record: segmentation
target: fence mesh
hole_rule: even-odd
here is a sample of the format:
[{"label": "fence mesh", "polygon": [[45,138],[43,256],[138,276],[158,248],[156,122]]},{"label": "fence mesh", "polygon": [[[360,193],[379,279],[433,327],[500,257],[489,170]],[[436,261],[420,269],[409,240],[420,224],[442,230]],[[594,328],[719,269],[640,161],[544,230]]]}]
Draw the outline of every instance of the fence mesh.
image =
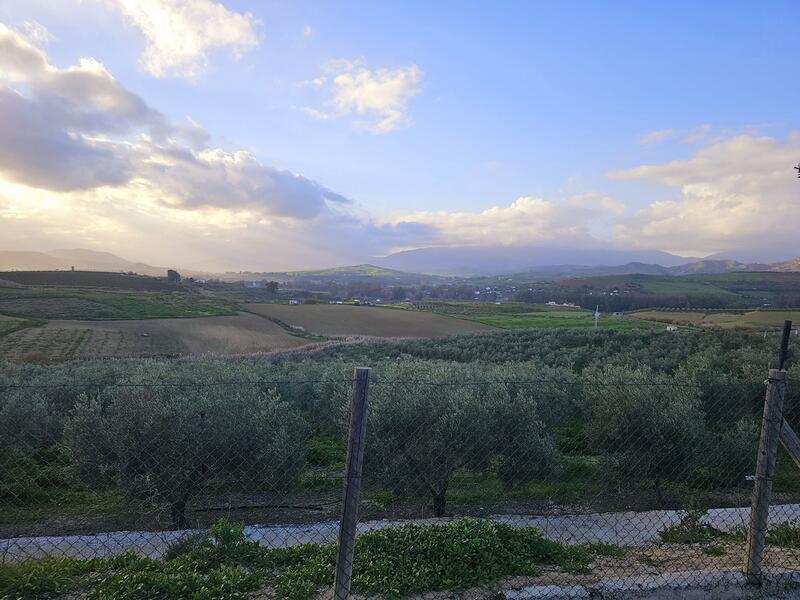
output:
[{"label": "fence mesh", "polygon": [[[574,380],[475,379],[376,373],[370,381],[356,542],[352,555],[352,594],[359,597],[397,597],[439,591],[461,598],[532,597],[543,590],[639,590],[661,585],[711,586],[741,580],[766,382],[629,373],[624,378],[607,372]],[[221,573],[260,598],[346,597],[333,592],[354,381],[349,376],[308,381],[242,381],[9,385],[0,389],[0,549],[8,598],[89,594],[125,588],[123,573],[158,573],[177,578],[189,562],[217,584]],[[766,582],[795,585],[800,568],[800,469],[781,447],[777,455],[763,567]],[[20,588],[14,572],[59,557],[95,561],[69,563],[83,574],[65,582]],[[783,417],[800,432],[800,386],[789,382]]]}]

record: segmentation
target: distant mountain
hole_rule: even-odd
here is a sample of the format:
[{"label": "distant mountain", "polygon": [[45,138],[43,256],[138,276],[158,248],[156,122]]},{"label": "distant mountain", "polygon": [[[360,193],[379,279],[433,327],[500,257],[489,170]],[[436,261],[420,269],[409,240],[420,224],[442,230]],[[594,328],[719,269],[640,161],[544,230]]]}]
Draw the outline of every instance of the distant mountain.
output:
[{"label": "distant mountain", "polygon": [[379,266],[406,271],[452,275],[491,275],[535,271],[542,267],[560,266],[605,267],[638,263],[671,267],[698,260],[694,258],[685,258],[661,251],[631,251],[607,249],[579,249],[526,246],[472,246],[464,247],[425,248],[398,252],[372,261]]},{"label": "distant mountain", "polygon": [[145,275],[164,275],[167,269],[138,262],[132,262],[107,252],[101,252],[85,249],[61,249],[44,252],[22,251],[0,251],[0,271],[15,270],[67,270],[73,267],[77,270],[134,272]]},{"label": "distant mountain", "polygon": [[673,276],[718,274],[732,272],[800,272],[800,257],[788,261],[772,263],[755,263],[749,264],[731,260],[703,260],[671,267],[664,267],[660,265],[637,262],[632,262],[616,266],[595,266],[597,267],[568,265],[539,267],[527,272],[512,274],[516,277],[523,276],[527,278],[544,279],[561,279],[583,277],[597,277],[613,275],[632,275],[636,274]]},{"label": "distant mountain", "polygon": [[742,250],[723,252],[717,253],[706,257],[706,260],[732,260],[746,264],[770,264],[790,261],[795,258],[795,251],[777,252],[773,250],[751,249],[742,249]]},{"label": "distant mountain", "polygon": [[370,264],[362,264],[317,270],[276,272],[251,272],[229,273],[222,274],[220,278],[227,281],[272,280],[284,283],[302,284],[315,283],[327,283],[331,282],[346,283],[352,281],[369,281],[389,285],[416,285],[422,283],[442,283],[452,280],[448,277],[407,272],[375,266]]},{"label": "distant mountain", "polygon": [[793,272],[800,271],[800,257],[785,261],[769,263],[744,263],[733,260],[705,260],[676,267],[669,269],[670,274],[677,275],[702,274],[713,274],[731,272]]}]

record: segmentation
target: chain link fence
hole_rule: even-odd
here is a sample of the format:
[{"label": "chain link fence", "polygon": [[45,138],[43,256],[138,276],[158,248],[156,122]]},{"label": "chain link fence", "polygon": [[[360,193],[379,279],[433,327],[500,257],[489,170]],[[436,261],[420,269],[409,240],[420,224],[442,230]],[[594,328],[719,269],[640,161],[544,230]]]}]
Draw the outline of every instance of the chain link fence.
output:
[{"label": "chain link fence", "polygon": [[[313,380],[244,380],[6,384],[0,391],[0,597],[238,597],[289,598],[402,597],[437,592],[446,598],[521,598],[573,590],[574,596],[599,590],[638,591],[651,587],[732,585],[742,582],[766,382],[705,376],[660,375],[649,370],[610,369],[561,378],[482,377],[476,372],[410,366],[375,373],[360,389],[349,375]],[[781,447],[770,480],[771,492],[761,584],[795,586],[800,572],[800,469]],[[790,381],[784,400],[785,421],[800,431],[800,387]],[[193,588],[186,572],[195,573],[209,594]],[[350,411],[360,397],[365,408],[360,417]]]}]

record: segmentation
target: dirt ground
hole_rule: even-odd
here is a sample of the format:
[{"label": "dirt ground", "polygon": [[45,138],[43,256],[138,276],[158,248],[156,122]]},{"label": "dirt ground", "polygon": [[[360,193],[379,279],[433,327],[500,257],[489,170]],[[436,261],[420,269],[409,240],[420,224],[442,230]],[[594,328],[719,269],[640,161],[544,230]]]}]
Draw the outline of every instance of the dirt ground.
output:
[{"label": "dirt ground", "polygon": [[230,316],[192,318],[103,321],[54,320],[45,325],[14,332],[0,339],[0,358],[18,360],[31,353],[41,353],[54,360],[95,357],[128,357],[162,355],[199,355],[208,353],[235,354],[272,351],[295,348],[307,344],[308,340],[293,336],[271,321],[248,313]]},{"label": "dirt ground", "polygon": [[447,316],[425,312],[366,306],[317,304],[301,305],[274,304],[248,304],[244,307],[252,312],[280,320],[292,326],[301,327],[304,331],[325,335],[357,335],[387,337],[433,337],[494,330],[491,326]]}]

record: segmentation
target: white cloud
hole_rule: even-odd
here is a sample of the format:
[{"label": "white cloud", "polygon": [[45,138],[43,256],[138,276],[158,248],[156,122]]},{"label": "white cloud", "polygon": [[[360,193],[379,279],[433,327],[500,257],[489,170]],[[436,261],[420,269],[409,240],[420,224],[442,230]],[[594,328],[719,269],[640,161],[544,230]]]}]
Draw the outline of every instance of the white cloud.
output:
[{"label": "white cloud", "polygon": [[411,98],[420,92],[423,73],[417,65],[413,64],[405,67],[368,69],[362,60],[339,59],[325,64],[323,76],[301,83],[310,87],[324,88],[328,96],[325,106],[321,108],[305,108],[307,113],[316,118],[328,119],[355,116],[357,126],[376,134],[387,133],[408,125],[412,122],[408,112],[408,104]]},{"label": "white cloud", "polygon": [[119,10],[130,24],[141,30],[145,37],[146,43],[141,59],[142,66],[155,77],[178,77],[193,78],[205,69],[209,61],[209,54],[216,49],[227,49],[237,58],[258,45],[259,38],[256,30],[260,23],[250,12],[240,13],[229,10],[222,4],[211,0],[105,0],[108,4]]},{"label": "white cloud", "polygon": [[23,22],[23,29],[27,37],[33,41],[37,46],[44,46],[56,39],[43,25],[34,20],[27,20]]},{"label": "white cloud", "polygon": [[304,27],[303,32],[303,36],[308,38],[313,36],[315,32],[311,25],[307,24]]},{"label": "white cloud", "polygon": [[673,129],[663,129],[649,132],[640,137],[640,143],[644,145],[648,145],[657,143],[674,138],[677,132]]},{"label": "white cloud", "polygon": [[690,158],[657,165],[646,165],[609,174],[614,180],[639,180],[676,188],[678,192],[651,203],[633,217],[617,225],[617,237],[622,242],[643,247],[653,247],[669,250],[690,249],[708,254],[715,252],[746,249],[773,249],[781,254],[798,251],[798,232],[800,228],[800,207],[798,181],[792,168],[800,156],[800,134],[795,133],[783,141],[771,137],[743,135],[730,138],[703,148]]},{"label": "white cloud", "polygon": [[521,197],[507,206],[496,206],[477,212],[426,211],[409,214],[386,221],[393,226],[403,225],[421,227],[411,241],[418,247],[428,245],[507,245],[554,244],[559,246],[574,244],[584,246],[595,241],[590,232],[591,226],[599,221],[612,217],[622,211],[622,205],[609,197],[599,194],[586,194],[557,201],[534,197]]}]

